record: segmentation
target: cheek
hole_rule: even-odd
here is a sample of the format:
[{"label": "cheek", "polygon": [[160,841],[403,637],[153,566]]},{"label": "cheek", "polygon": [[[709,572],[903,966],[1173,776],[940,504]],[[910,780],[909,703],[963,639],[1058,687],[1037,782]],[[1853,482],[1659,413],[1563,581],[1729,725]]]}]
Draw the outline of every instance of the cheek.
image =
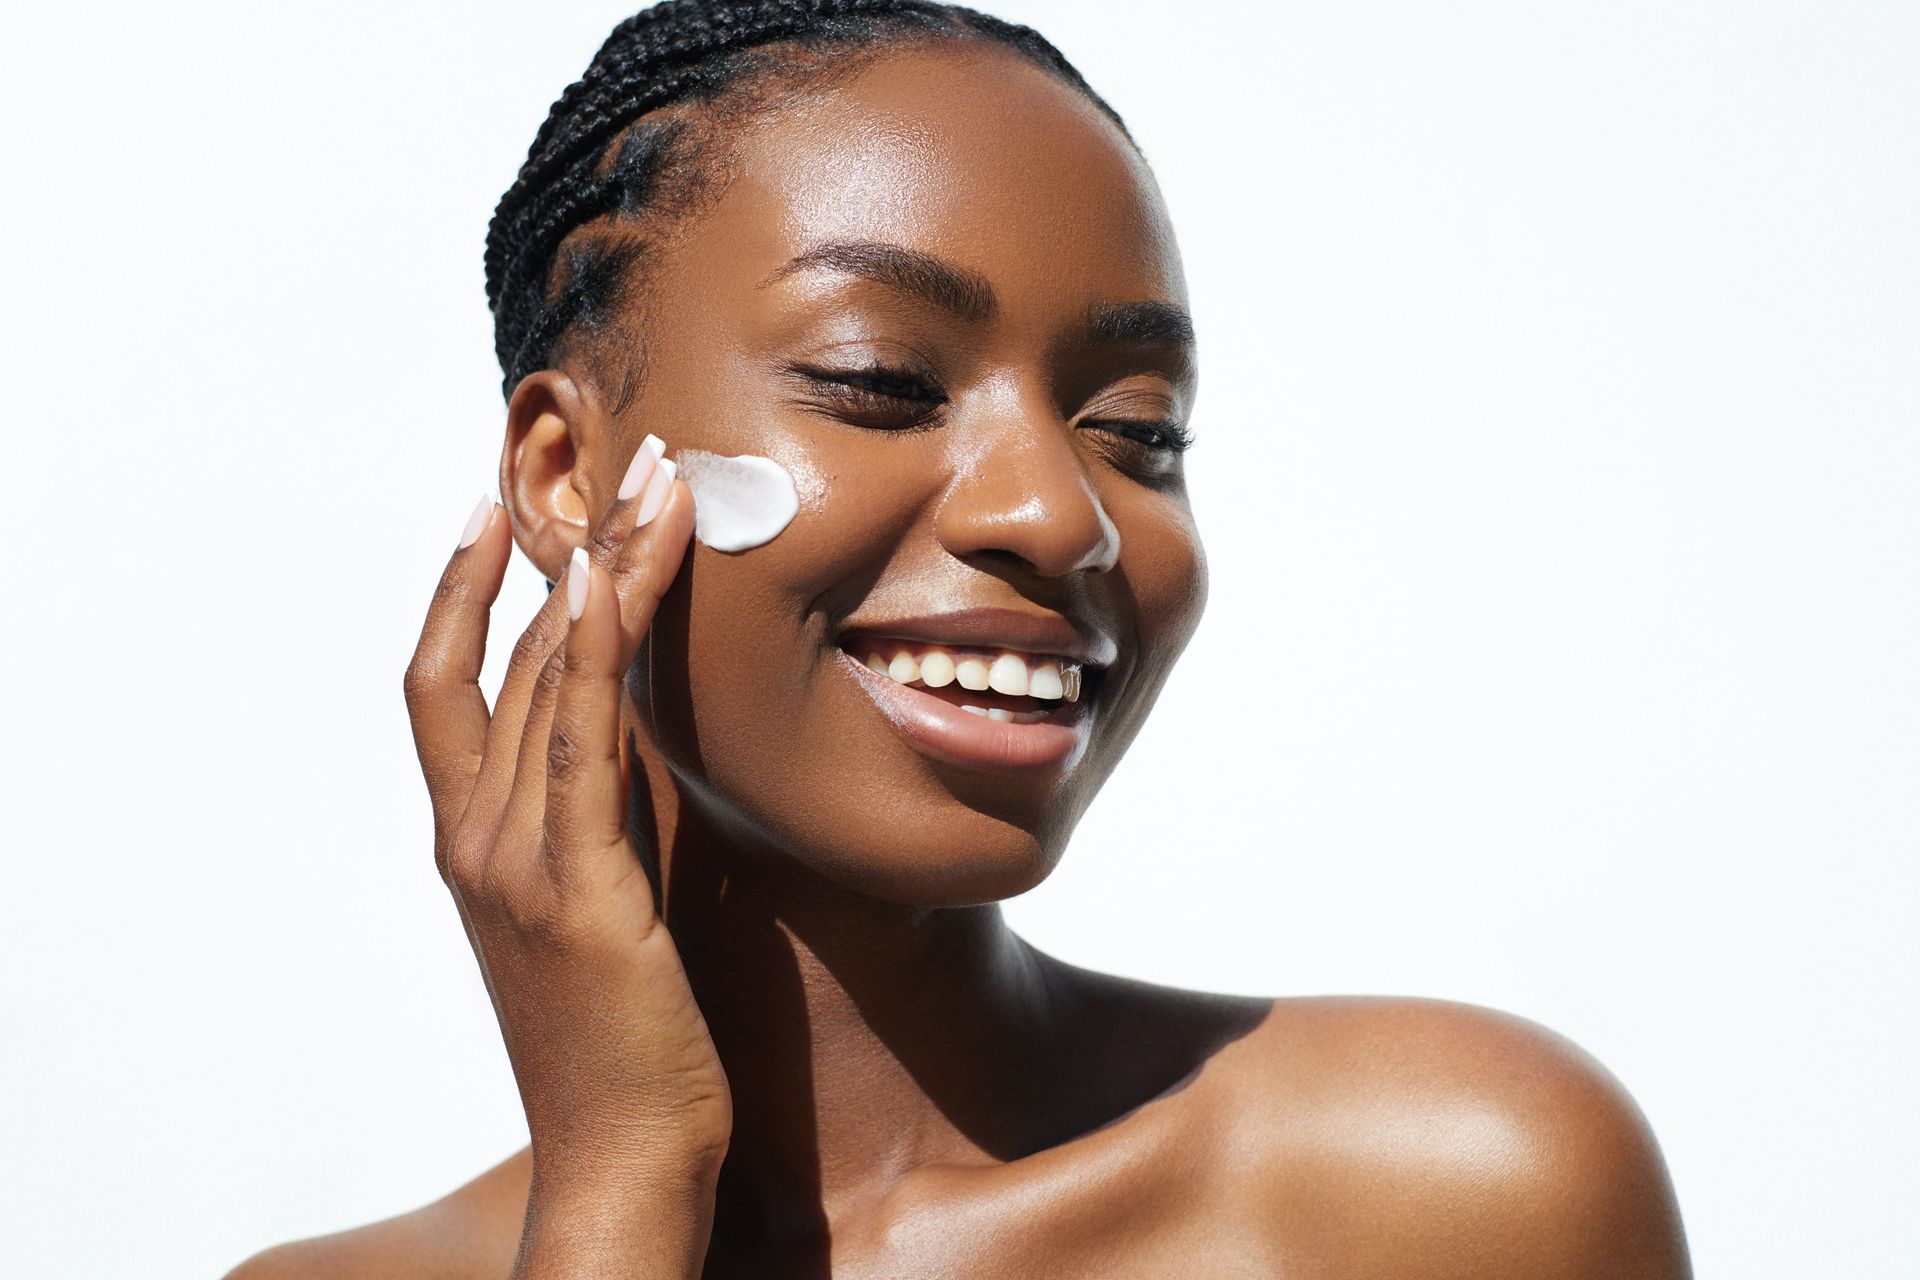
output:
[{"label": "cheek", "polygon": [[726,433],[706,432],[698,447],[709,452],[757,453],[779,462],[793,477],[800,510],[776,538],[739,553],[723,553],[696,541],[682,573],[664,599],[641,659],[636,702],[651,715],[656,743],[670,765],[705,782],[738,810],[796,813],[799,800],[831,789],[836,757],[846,749],[845,708],[824,696],[834,623],[854,607],[912,529],[922,498],[888,468],[872,442],[830,433],[804,439],[795,430],[744,424]]},{"label": "cheek", "polygon": [[[884,447],[892,442],[827,431],[816,435],[771,425],[729,443],[733,453],[757,453],[778,463],[793,479],[799,509],[777,538],[739,553],[723,553],[696,542],[691,563],[699,627],[805,660],[808,644],[797,644],[804,632],[815,648],[826,643],[829,626],[861,603],[867,590],[909,539],[927,498],[913,468],[889,464],[909,461]],[[738,634],[737,618],[752,617],[758,628],[751,637]]]},{"label": "cheek", "polygon": [[1122,529],[1122,561],[1135,602],[1143,670],[1156,687],[1187,645],[1205,609],[1209,583],[1204,547],[1190,508],[1183,495],[1156,493],[1147,496]]}]

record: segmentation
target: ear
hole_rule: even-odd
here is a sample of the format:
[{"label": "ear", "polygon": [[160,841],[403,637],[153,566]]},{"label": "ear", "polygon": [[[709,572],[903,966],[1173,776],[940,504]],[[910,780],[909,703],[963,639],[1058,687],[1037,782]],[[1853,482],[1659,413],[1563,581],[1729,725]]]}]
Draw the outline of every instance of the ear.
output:
[{"label": "ear", "polygon": [[528,375],[516,386],[508,405],[506,435],[500,463],[500,490],[517,544],[551,584],[559,581],[574,548],[586,544],[593,521],[612,499],[614,488],[600,473],[610,455],[610,422],[595,400],[562,371],[550,369]]}]

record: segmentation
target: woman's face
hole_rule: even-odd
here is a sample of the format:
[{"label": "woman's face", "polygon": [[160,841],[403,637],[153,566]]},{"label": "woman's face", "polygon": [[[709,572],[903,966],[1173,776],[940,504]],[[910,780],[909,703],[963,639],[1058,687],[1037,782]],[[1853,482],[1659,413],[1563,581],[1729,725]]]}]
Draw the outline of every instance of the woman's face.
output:
[{"label": "woman's face", "polygon": [[[613,477],[649,430],[674,449],[771,456],[795,476],[801,510],[772,542],[732,555],[697,544],[628,681],[660,753],[708,825],[799,861],[845,888],[900,903],[950,905],[1006,898],[1036,885],[1056,863],[1077,820],[1133,737],[1202,613],[1207,578],[1178,453],[1160,442],[1185,426],[1196,390],[1184,285],[1171,228],[1146,165],[1090,102],[1025,61],[988,48],[942,46],[890,55],[747,126],[733,150],[725,190],[641,265],[631,320],[643,358],[638,390],[618,419],[619,456],[596,461]],[[917,665],[1012,655],[999,669],[1051,692],[1047,668],[1062,655],[1083,664],[1078,701],[901,684],[862,665],[907,651]],[[963,710],[963,704],[1017,710],[1014,722]]]}]

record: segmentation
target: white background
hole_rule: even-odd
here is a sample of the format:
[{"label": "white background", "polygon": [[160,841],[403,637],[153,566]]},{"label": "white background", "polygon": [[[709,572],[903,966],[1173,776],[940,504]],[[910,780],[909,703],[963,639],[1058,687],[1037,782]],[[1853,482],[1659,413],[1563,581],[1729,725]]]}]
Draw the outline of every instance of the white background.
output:
[{"label": "white background", "polygon": [[[1912,1277],[1920,1257],[1904,1218],[1916,1194],[1916,909],[1920,904],[1920,178],[1919,9],[1902,3],[1180,4],[1008,0],[996,11],[1040,26],[1128,118],[1158,170],[1182,239],[1205,365],[1190,478],[1214,573],[1210,613],[1154,717],[1051,881],[1007,908],[1016,928],[1065,959],[1170,983],[1251,993],[1414,992],[1496,1005],[1558,1028],[1604,1060],[1644,1106],[1664,1144],[1703,1277]],[[430,858],[430,822],[399,685],[431,584],[495,466],[503,421],[480,271],[484,225],[551,102],[626,10],[618,4],[226,3],[9,6],[0,21],[6,389],[4,786],[5,1270],[19,1276],[210,1277],[269,1242],[351,1226],[432,1200],[521,1145],[517,1100],[482,982]],[[518,561],[496,627],[515,633],[543,590]]]}]

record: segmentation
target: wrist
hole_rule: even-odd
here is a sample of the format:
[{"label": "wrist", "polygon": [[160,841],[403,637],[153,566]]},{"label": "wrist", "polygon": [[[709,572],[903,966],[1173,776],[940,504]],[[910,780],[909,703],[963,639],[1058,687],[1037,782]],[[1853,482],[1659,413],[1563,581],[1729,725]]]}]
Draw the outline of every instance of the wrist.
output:
[{"label": "wrist", "polygon": [[672,1171],[577,1171],[566,1175],[534,1173],[514,1280],[597,1280],[641,1276],[699,1278],[711,1233],[714,1205],[714,1182],[691,1168]]}]

